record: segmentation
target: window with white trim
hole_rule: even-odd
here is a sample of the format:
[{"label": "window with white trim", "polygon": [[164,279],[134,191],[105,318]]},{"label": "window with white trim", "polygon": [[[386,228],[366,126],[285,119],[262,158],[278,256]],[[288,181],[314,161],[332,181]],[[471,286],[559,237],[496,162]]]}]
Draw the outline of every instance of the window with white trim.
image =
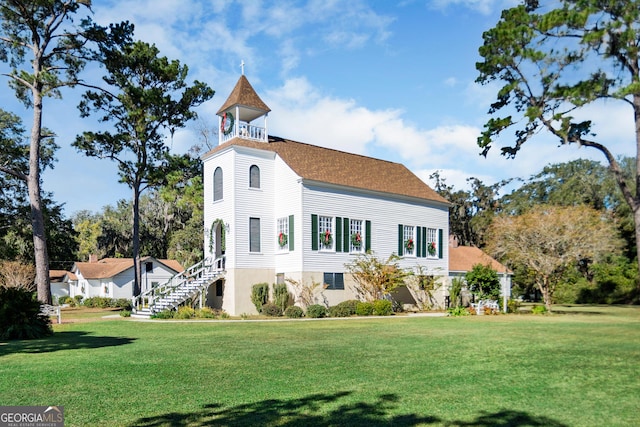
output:
[{"label": "window with white trim", "polygon": [[260,170],[258,166],[256,165],[252,165],[249,170],[249,178],[250,188],[254,188],[258,189],[261,187],[260,182]]},{"label": "window with white trim", "polygon": [[365,240],[363,229],[363,221],[351,219],[350,222],[349,233],[350,231],[350,252],[364,252]]},{"label": "window with white trim", "polygon": [[277,247],[279,251],[288,251],[289,247],[288,241],[289,237],[289,217],[281,217],[283,218],[278,218],[277,223]]},{"label": "window with white trim", "polygon": [[213,179],[213,201],[222,200],[223,196],[223,172],[221,168],[217,167],[214,172]]},{"label": "window with white trim", "polygon": [[332,251],[334,248],[335,235],[333,225],[333,217],[323,216],[318,216],[318,228],[319,246],[320,250]]},{"label": "window with white trim", "polygon": [[415,227],[413,226],[405,225],[403,231],[403,255],[408,256],[415,256],[416,252],[416,248]]},{"label": "window with white trim", "polygon": [[437,230],[433,228],[427,228],[427,257],[438,257],[437,251],[438,247],[438,243]]},{"label": "window with white trim", "polygon": [[249,252],[261,252],[261,237],[260,222],[260,218],[249,218]]}]

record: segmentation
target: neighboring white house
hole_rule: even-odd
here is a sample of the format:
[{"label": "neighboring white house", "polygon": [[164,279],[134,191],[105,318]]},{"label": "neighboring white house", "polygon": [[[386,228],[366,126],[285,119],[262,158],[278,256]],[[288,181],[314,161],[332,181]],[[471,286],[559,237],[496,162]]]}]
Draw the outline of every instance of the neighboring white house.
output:
[{"label": "neighboring white house", "polygon": [[[133,294],[134,271],[132,258],[106,258],[98,260],[92,258],[89,262],[75,262],[70,273],[75,276],[75,280],[69,280],[69,296],[81,295],[85,298],[93,297],[124,298],[131,299]],[[178,262],[173,260],[159,260],[152,257],[142,257],[141,262],[141,269],[142,279],[141,288],[143,292],[161,284],[168,282],[173,276],[184,270]]]},{"label": "neighboring white house", "polygon": [[70,282],[77,280],[76,276],[72,273],[68,271],[64,270],[50,270],[49,272],[51,291],[52,297],[57,301],[58,298],[65,296],[69,296],[70,290]]},{"label": "neighboring white house", "polygon": [[451,238],[449,242],[449,279],[460,278],[464,279],[466,273],[472,270],[475,265],[480,264],[486,266],[490,266],[498,275],[501,285],[501,291],[500,295],[504,298],[509,299],[511,295],[512,280],[513,272],[508,268],[478,248],[469,246],[459,246],[455,239]]},{"label": "neighboring white house", "polygon": [[[448,202],[401,164],[303,143],[268,135],[266,118],[270,110],[258,96],[243,74],[229,97],[217,113],[220,118],[219,145],[204,155],[204,203],[205,255],[216,258],[225,257],[225,277],[214,284],[208,298],[208,303],[233,315],[256,312],[250,298],[252,285],[259,283],[285,283],[286,278],[309,284],[313,281],[329,285],[323,293],[323,303],[333,305],[355,297],[352,280],[346,272],[345,266],[368,249],[383,259],[392,253],[401,254],[401,267],[415,269],[422,265],[423,273],[447,278],[449,265],[448,234]],[[303,122],[291,126],[306,126]]]}]

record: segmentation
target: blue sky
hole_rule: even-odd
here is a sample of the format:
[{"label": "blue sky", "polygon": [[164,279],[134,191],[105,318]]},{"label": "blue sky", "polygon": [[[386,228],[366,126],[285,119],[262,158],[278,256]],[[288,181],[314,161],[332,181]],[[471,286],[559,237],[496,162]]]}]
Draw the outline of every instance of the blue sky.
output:
[{"label": "blue sky", "polygon": [[[241,73],[240,62],[245,61],[245,75],[272,111],[269,116],[269,134],[402,163],[429,184],[428,176],[437,169],[455,188],[466,188],[466,177],[475,176],[489,184],[511,177],[527,178],[547,164],[583,157],[601,160],[603,156],[593,150],[557,146],[557,142],[543,133],[525,145],[515,160],[503,158],[496,146],[485,159],[479,155],[476,139],[488,117],[487,110],[495,96],[496,86],[481,86],[474,83],[482,33],[496,24],[501,10],[516,3],[510,0],[335,1],[331,0],[288,1],[108,0],[93,2],[94,20],[103,25],[129,19],[136,27],[135,38],[156,44],[162,54],[189,66],[189,78],[204,81],[216,91],[215,97],[197,109],[201,121],[178,131],[168,143],[175,152],[184,152],[198,141],[198,126],[218,126],[215,113],[226,99]],[[91,120],[80,119],[77,108],[80,89],[63,91],[63,100],[46,100],[44,124],[58,133],[58,160],[55,169],[44,174],[44,189],[53,192],[56,202],[65,203],[67,216],[81,209],[96,211],[123,198],[130,199],[130,190],[118,181],[116,166],[112,162],[85,157],[70,146],[77,133],[95,128]],[[631,116],[613,105],[603,104],[592,107],[586,114],[608,117],[597,130],[602,142],[609,143],[616,154],[631,155],[624,147],[633,148]],[[31,126],[30,113],[14,101],[5,81],[0,87],[0,107],[24,116],[27,129]]]}]

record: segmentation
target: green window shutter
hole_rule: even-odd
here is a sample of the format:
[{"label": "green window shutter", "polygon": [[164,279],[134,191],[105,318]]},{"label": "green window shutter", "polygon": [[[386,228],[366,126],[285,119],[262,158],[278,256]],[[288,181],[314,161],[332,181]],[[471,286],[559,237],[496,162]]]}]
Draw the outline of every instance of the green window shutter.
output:
[{"label": "green window shutter", "polygon": [[415,228],[417,229],[416,233],[416,237],[417,237],[415,244],[416,250],[416,255],[418,258],[423,257],[422,242],[423,241],[422,236],[422,227],[419,226]]},{"label": "green window shutter", "polygon": [[335,245],[336,252],[342,252],[342,218],[338,217],[336,217],[335,233],[334,237]]},{"label": "green window shutter", "polygon": [[343,218],[343,246],[344,252],[350,252],[350,223],[349,218]]},{"label": "green window shutter", "polygon": [[[290,214],[289,219],[289,235],[288,237],[289,251],[293,251],[294,249],[294,216]],[[318,240],[317,238],[316,241]]]},{"label": "green window shutter", "polygon": [[365,251],[370,251],[371,249],[371,221],[367,220],[365,222]]},{"label": "green window shutter", "polygon": [[398,228],[398,256],[403,256],[403,252],[404,247],[403,242],[403,225],[399,223]]},{"label": "green window shutter", "polygon": [[422,227],[422,251],[423,257],[427,257],[428,253],[427,248],[428,240],[427,242],[428,234],[428,228],[426,227]]},{"label": "green window shutter", "polygon": [[441,260],[443,257],[443,229],[438,229],[438,256]]},{"label": "green window shutter", "polygon": [[312,214],[311,217],[311,232],[312,246],[312,250],[317,251],[318,249],[319,242],[318,231],[318,217],[316,214]]}]

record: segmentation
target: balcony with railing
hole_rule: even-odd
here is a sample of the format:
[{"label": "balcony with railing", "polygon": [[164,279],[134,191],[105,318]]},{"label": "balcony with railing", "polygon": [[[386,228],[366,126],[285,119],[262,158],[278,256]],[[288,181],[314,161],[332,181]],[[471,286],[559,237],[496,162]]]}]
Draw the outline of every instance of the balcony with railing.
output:
[{"label": "balcony with railing", "polygon": [[221,141],[225,142],[235,137],[239,137],[245,139],[266,142],[267,140],[267,133],[265,127],[256,126],[244,121],[238,120],[234,125],[230,132],[226,134],[221,131]]}]

